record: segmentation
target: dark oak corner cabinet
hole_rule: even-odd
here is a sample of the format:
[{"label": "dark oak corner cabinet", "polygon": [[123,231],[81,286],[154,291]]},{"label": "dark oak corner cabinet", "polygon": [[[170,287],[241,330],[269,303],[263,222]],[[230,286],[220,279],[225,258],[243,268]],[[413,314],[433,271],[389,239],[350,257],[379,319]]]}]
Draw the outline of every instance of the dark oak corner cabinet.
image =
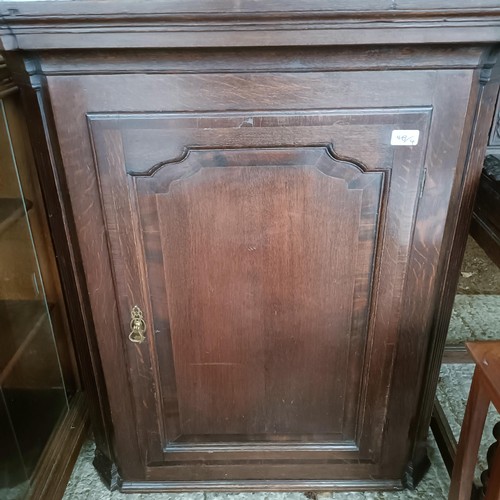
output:
[{"label": "dark oak corner cabinet", "polygon": [[390,489],[414,486],[427,467],[426,438],[448,322],[499,83],[496,54],[500,36],[499,0],[446,0],[372,1],[224,0],[76,1],[1,2],[1,42],[22,96],[44,189],[72,316],[80,321],[96,383],[88,388],[97,447],[95,465],[109,484],[125,491],[182,490],[253,490]]}]

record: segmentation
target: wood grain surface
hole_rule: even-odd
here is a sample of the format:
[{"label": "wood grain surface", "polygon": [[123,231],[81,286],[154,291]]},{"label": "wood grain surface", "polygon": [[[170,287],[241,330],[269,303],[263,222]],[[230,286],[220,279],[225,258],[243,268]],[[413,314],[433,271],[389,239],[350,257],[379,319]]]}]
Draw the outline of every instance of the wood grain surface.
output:
[{"label": "wood grain surface", "polygon": [[[235,3],[172,2],[117,3],[5,4],[0,37],[19,79],[28,88],[38,86],[46,100],[38,104],[49,120],[54,176],[58,181],[77,288],[99,389],[96,398],[107,416],[98,422],[105,456],[116,461],[123,490],[294,488],[375,488],[414,485],[426,467],[425,443],[441,356],[472,203],[498,87],[494,42],[498,42],[499,8],[486,0],[448,6],[438,0],[409,4],[402,10],[392,4],[339,2],[334,10],[322,0],[307,5],[283,0],[270,7],[259,1]],[[140,344],[129,342],[130,311],[137,304],[145,316],[146,340]],[[418,129],[419,141],[411,147],[391,144],[392,133]]]}]

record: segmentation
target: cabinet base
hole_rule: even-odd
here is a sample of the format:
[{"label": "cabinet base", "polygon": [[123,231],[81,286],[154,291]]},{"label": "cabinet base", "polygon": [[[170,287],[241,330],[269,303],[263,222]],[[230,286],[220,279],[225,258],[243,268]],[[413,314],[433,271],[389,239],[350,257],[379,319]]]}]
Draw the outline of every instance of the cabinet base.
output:
[{"label": "cabinet base", "polygon": [[96,449],[94,458],[93,463],[94,468],[96,469],[101,479],[109,490],[113,491],[117,490],[120,484],[121,480],[115,463],[110,460],[107,456],[97,449]]},{"label": "cabinet base", "polygon": [[379,490],[400,490],[404,487],[401,482],[389,480],[385,481],[341,480],[279,480],[275,481],[257,480],[246,480],[244,481],[160,481],[149,482],[123,481],[120,486],[120,492],[127,493],[168,492],[209,491],[241,492],[264,491],[299,491],[311,493],[323,491],[356,491]]},{"label": "cabinet base", "polygon": [[403,486],[408,489],[412,490],[416,488],[418,484],[423,478],[430,467],[431,463],[428,455],[426,443],[422,443],[417,449],[412,461],[409,462],[406,468],[403,480]]}]

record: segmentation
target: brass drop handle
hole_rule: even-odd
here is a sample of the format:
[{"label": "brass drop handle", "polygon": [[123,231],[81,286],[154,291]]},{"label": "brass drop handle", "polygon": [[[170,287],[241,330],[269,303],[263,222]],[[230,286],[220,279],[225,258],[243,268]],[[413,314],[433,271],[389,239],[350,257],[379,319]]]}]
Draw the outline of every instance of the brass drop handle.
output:
[{"label": "brass drop handle", "polygon": [[146,324],[144,320],[143,313],[139,307],[136,304],[131,311],[131,318],[130,325],[131,331],[129,335],[130,341],[137,343],[141,343],[145,340]]}]

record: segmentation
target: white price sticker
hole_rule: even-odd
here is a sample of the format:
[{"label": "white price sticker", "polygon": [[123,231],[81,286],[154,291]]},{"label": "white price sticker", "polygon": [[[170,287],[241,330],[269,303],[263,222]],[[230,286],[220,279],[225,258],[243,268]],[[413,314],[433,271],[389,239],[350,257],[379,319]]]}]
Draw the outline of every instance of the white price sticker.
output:
[{"label": "white price sticker", "polygon": [[414,146],[418,144],[419,136],[419,130],[393,130],[391,138],[391,145],[398,146]]}]

